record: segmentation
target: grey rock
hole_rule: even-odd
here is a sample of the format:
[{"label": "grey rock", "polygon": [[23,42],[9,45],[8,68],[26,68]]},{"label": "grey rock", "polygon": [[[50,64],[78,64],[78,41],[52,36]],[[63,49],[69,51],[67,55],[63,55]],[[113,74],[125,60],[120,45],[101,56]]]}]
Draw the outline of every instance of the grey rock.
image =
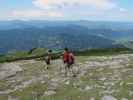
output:
[{"label": "grey rock", "polygon": [[133,91],[129,91],[129,96],[133,96]]},{"label": "grey rock", "polygon": [[88,86],[86,86],[84,90],[87,91],[92,89],[92,87]]},{"label": "grey rock", "polygon": [[56,92],[54,91],[49,90],[51,91],[46,91],[44,94],[44,96],[48,96],[56,94]]},{"label": "grey rock", "polygon": [[129,100],[127,98],[123,98],[120,100]]},{"label": "grey rock", "polygon": [[66,81],[65,84],[65,85],[69,85],[70,83],[70,81]]},{"label": "grey rock", "polygon": [[88,100],[96,100],[94,99],[96,98],[92,97]]},{"label": "grey rock", "polygon": [[18,98],[10,96],[8,96],[8,100],[20,100]]},{"label": "grey rock", "polygon": [[24,70],[18,65],[13,63],[6,63],[8,64],[3,64],[0,68],[0,80],[5,78],[13,76],[17,74],[17,72],[20,72]]},{"label": "grey rock", "polygon": [[103,96],[101,100],[117,100],[117,99],[110,95],[107,95]]}]

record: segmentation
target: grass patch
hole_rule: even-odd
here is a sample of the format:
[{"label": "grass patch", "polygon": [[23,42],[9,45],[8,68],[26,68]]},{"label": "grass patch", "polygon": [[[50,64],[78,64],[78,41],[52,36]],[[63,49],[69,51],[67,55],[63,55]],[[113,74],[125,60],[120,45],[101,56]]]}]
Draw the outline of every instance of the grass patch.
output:
[{"label": "grass patch", "polygon": [[8,100],[8,96],[4,96],[0,95],[0,100]]},{"label": "grass patch", "polygon": [[9,88],[9,83],[6,83],[8,82],[4,80],[0,80],[0,91],[3,91]]},{"label": "grass patch", "polygon": [[[43,48],[34,48],[29,51],[21,51],[11,52],[7,54],[3,55],[0,56],[0,63],[12,61],[29,59],[33,59],[37,58],[44,59],[44,57],[47,51],[47,49]],[[133,53],[132,49],[126,48],[108,48],[104,49],[94,49],[79,51],[74,51],[74,54],[77,56],[98,56],[113,55],[120,54]],[[53,59],[57,59],[61,57],[60,56],[62,55],[62,50],[58,51],[54,51],[53,49]]]},{"label": "grass patch", "polygon": [[16,91],[13,93],[11,93],[12,96],[17,97],[21,100],[35,100],[36,97],[37,99],[37,100],[42,96],[40,95],[44,95],[43,94],[47,89],[47,85],[46,84],[36,83],[37,84],[33,84],[28,87],[23,89],[20,91]]},{"label": "grass patch", "polygon": [[112,55],[120,54],[131,53],[133,52],[133,50],[128,48],[105,48],[103,49],[94,49],[79,51],[75,52],[75,55],[80,56],[99,56]]}]

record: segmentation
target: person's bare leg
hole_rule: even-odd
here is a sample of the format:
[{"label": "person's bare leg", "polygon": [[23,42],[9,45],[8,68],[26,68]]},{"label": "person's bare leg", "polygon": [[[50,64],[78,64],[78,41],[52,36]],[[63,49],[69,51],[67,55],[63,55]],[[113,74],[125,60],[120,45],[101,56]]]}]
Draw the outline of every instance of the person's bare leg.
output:
[{"label": "person's bare leg", "polygon": [[48,65],[46,63],[46,69],[48,69]]},{"label": "person's bare leg", "polygon": [[70,68],[71,74],[72,72],[73,77],[76,77],[76,73],[75,73],[73,68],[74,66],[75,65],[71,65]]},{"label": "person's bare leg", "polygon": [[65,76],[67,76],[68,72],[68,64],[65,64]]}]

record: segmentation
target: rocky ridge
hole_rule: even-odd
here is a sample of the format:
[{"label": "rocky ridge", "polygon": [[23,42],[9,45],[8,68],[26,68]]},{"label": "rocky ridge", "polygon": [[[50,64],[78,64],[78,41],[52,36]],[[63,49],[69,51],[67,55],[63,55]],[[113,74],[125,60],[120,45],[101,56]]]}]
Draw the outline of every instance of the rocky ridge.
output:
[{"label": "rocky ridge", "polygon": [[[76,63],[73,67],[73,71],[76,76],[77,77],[73,77],[73,73],[69,70],[67,77],[65,74],[64,65],[63,65],[61,60],[54,60],[51,65],[50,65],[48,70],[46,70],[46,66],[44,62],[44,61],[29,60],[25,61],[20,61],[9,63],[0,64],[0,97],[5,99],[12,100],[24,100],[24,97],[20,95],[24,93],[26,89],[30,89],[28,97],[30,97],[34,100],[36,97],[36,100],[45,100],[40,98],[44,98],[50,100],[48,98],[49,96],[55,98],[53,99],[51,100],[58,100],[56,98],[60,97],[61,99],[62,100],[82,100],[82,98],[89,100],[133,100],[133,88],[133,67],[132,62],[133,58],[133,54],[120,54],[122,55],[102,56],[80,57],[75,58],[77,59]],[[59,95],[61,94],[59,93],[63,91],[64,94]],[[78,94],[75,96],[76,92]],[[73,91],[72,93],[69,91]],[[33,88],[38,87],[35,89]],[[64,92],[65,90],[67,93]],[[75,89],[75,91],[72,90]],[[68,93],[70,92],[71,94]]]}]

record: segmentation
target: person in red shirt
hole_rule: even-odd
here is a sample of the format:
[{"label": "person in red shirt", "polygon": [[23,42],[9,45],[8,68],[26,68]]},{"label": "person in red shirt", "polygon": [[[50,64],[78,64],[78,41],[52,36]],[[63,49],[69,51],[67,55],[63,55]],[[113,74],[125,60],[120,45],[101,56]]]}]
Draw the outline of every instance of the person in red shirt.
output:
[{"label": "person in red shirt", "polygon": [[73,53],[68,50],[68,48],[65,48],[64,50],[63,57],[63,61],[65,65],[66,75],[69,69],[70,70],[71,70],[73,74],[72,66],[75,62],[75,59]]}]

